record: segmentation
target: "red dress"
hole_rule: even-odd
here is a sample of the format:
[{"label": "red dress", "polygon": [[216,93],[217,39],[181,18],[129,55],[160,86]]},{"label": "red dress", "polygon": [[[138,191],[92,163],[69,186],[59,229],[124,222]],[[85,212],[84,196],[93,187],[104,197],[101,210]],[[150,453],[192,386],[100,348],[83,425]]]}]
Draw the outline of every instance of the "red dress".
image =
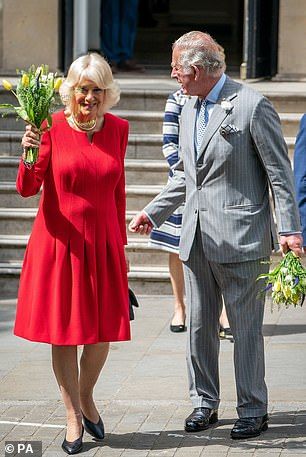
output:
[{"label": "red dress", "polygon": [[20,163],[16,184],[18,192],[25,197],[37,194],[43,181],[43,189],[38,212],[26,251],[20,281],[16,318],[14,331],[15,335],[34,341],[50,343],[57,345],[79,345],[130,339],[127,276],[124,249],[126,242],[124,157],[128,138],[128,122],[107,112],[101,131],[95,133],[90,144],[86,133],[75,131],[68,124],[62,111],[53,115],[53,127],[43,135],[37,163],[30,170]]}]

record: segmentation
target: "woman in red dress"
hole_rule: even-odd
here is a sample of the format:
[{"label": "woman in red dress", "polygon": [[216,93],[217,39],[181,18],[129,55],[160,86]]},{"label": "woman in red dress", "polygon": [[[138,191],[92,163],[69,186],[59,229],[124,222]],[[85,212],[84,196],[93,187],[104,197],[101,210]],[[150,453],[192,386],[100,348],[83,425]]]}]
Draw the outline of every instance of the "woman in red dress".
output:
[{"label": "woman in red dress", "polygon": [[[14,334],[32,341],[52,344],[52,360],[54,372],[61,391],[67,414],[67,432],[62,447],[69,455],[78,452],[82,449],[83,421],[86,432],[101,440],[104,436],[103,423],[93,401],[93,390],[109,351],[109,342],[130,340],[127,274],[127,265],[123,248],[126,243],[124,159],[128,137],[128,122],[105,112],[119,101],[119,91],[107,62],[95,52],[77,59],[72,64],[60,91],[66,109],[53,115],[52,127],[40,137],[32,126],[27,126],[22,142],[25,151],[28,147],[39,147],[39,159],[31,168],[22,160],[20,164],[16,184],[18,191],[24,198],[38,193],[43,183],[43,188],[38,211],[25,255],[19,289]],[[84,345],[79,367],[78,365],[77,345]]]}]

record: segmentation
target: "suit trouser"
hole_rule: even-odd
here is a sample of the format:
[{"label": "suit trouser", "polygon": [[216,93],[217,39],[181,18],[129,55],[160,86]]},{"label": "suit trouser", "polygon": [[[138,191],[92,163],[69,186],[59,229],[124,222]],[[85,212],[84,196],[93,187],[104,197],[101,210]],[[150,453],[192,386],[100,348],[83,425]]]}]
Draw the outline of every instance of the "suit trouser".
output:
[{"label": "suit trouser", "polygon": [[184,262],[184,270],[188,311],[188,321],[187,365],[189,380],[190,396],[194,407],[218,408],[219,402],[219,372],[218,363],[220,343],[219,338],[219,318],[222,308],[222,295],[225,304],[230,325],[234,339],[234,360],[237,396],[237,411],[239,417],[258,417],[267,413],[267,390],[265,382],[264,344],[262,330],[264,307],[264,296],[258,294],[263,286],[262,281],[256,281],[257,276],[268,271],[269,265],[261,263],[263,259],[234,263],[218,263],[212,262],[207,259],[203,250],[200,230],[198,225],[195,238],[188,261]]}]

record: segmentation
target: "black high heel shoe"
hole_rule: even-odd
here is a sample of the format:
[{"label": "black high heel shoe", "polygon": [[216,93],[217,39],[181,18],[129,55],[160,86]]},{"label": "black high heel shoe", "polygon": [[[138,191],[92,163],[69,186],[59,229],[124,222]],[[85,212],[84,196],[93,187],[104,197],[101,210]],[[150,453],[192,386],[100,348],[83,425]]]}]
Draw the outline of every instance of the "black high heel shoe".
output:
[{"label": "black high heel shoe", "polygon": [[105,434],[104,429],[104,425],[102,420],[100,416],[98,421],[96,424],[85,417],[83,413],[82,412],[84,427],[87,433],[88,433],[95,438],[99,440],[105,439],[104,438]]},{"label": "black high heel shoe", "polygon": [[83,444],[82,440],[84,432],[84,428],[82,424],[82,429],[81,436],[72,442],[67,441],[66,438],[64,440],[62,444],[62,448],[67,454],[71,455],[79,453],[82,450]]}]

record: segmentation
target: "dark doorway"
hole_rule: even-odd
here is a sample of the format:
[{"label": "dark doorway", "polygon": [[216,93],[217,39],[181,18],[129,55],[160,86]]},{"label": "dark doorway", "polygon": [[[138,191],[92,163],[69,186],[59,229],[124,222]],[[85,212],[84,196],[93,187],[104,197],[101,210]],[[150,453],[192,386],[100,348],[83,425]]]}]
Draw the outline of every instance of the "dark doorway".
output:
[{"label": "dark doorway", "polygon": [[59,13],[59,25],[60,23],[59,32],[59,69],[65,73],[69,67],[72,62],[73,58],[73,0],[64,0],[60,2]]},{"label": "dark doorway", "polygon": [[170,68],[171,52],[171,44],[181,35],[192,30],[199,30],[210,33],[225,49],[226,59],[228,72],[239,74],[239,68],[243,58],[243,34],[244,0],[139,0],[139,24],[135,48],[135,58],[149,68],[165,70]]},{"label": "dark doorway", "polygon": [[277,73],[277,59],[278,37],[279,5],[279,0],[249,0],[246,12],[245,22],[246,26],[245,33],[245,48],[246,78],[270,77]]}]

